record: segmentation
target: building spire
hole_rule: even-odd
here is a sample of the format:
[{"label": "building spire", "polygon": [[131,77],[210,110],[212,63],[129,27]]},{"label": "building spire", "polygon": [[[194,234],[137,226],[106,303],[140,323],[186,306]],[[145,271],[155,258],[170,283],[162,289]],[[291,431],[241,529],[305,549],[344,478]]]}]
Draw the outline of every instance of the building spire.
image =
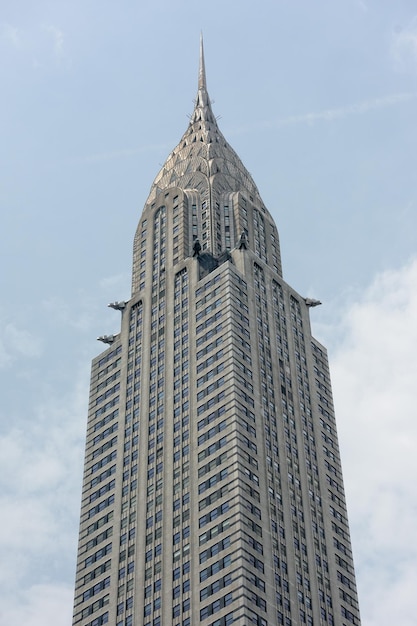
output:
[{"label": "building spire", "polygon": [[210,122],[211,124],[215,124],[215,119],[211,109],[209,96],[207,90],[206,76],[204,54],[203,37],[201,32],[200,37],[200,54],[199,63],[198,86],[198,90],[193,114],[191,120],[193,122],[202,120],[206,122]]},{"label": "building spire", "polygon": [[203,36],[201,32],[200,37],[200,53],[199,70],[198,89],[201,90],[207,91],[206,77],[205,66],[204,55]]},{"label": "building spire", "polygon": [[[200,40],[198,82],[198,89],[188,127],[178,144],[168,157],[155,179],[147,202],[152,202],[158,193],[173,186],[184,189],[201,189],[201,185],[205,185],[208,190],[206,194],[210,195],[214,178],[220,181],[219,186],[223,189],[232,192],[246,189],[252,197],[258,197],[261,202],[258,190],[252,178],[238,156],[227,142],[218,127],[217,121],[213,113],[207,88],[203,38],[201,33]],[[208,205],[211,206],[211,200],[207,199]]]}]

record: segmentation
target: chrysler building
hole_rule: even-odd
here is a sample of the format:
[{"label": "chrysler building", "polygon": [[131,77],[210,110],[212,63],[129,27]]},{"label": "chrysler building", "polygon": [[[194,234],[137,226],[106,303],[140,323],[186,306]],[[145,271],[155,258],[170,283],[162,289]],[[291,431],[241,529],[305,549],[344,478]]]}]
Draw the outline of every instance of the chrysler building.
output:
[{"label": "chrysler building", "polygon": [[326,349],[311,334],[309,310],[320,302],[300,296],[283,278],[277,228],[250,174],[220,131],[208,95],[203,50],[201,44],[197,96],[188,127],[153,182],[134,237],[131,299],[110,304],[121,318],[120,332],[100,337],[107,347],[92,364],[73,622],[74,626],[252,626],[360,626],[360,619]]}]

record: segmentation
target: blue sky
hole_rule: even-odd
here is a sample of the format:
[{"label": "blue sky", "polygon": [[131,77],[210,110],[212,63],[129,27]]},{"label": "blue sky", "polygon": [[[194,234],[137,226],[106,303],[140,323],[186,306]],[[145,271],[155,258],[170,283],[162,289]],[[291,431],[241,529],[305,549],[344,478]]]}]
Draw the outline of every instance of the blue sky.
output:
[{"label": "blue sky", "polygon": [[132,237],[153,178],[187,126],[197,88],[199,31],[204,33],[208,87],[221,130],[249,169],[280,231],[285,279],[303,295],[319,298],[324,304],[311,312],[314,334],[329,348],[363,623],[369,626],[414,625],[414,597],[417,586],[417,550],[413,539],[417,522],[415,486],[416,466],[415,373],[417,369],[417,174],[417,6],[414,0],[325,0],[289,2],[282,0],[192,2],[77,0],[4,0],[0,17],[0,161],[1,253],[0,354],[2,397],[0,412],[0,505],[2,513],[0,544],[0,624],[24,623],[28,626],[63,626],[71,621],[73,587],[90,359],[101,350],[94,337],[118,330],[118,316],[106,308],[107,302],[129,297]]}]

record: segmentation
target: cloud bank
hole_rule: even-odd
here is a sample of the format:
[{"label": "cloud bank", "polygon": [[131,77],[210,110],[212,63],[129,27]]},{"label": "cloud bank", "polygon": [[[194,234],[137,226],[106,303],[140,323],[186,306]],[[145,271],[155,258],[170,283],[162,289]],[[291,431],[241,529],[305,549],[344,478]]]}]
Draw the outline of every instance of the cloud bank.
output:
[{"label": "cloud bank", "polygon": [[370,626],[390,626],[395,623],[404,626],[415,625],[414,591],[417,587],[417,548],[414,539],[417,526],[417,499],[415,485],[417,466],[416,376],[417,372],[417,258],[403,268],[380,274],[359,300],[347,310],[343,323],[343,336],[331,360],[331,368],[347,494],[363,622]]},{"label": "cloud bank", "polygon": [[30,408],[25,422],[9,423],[9,415],[1,414],[3,426],[9,425],[9,430],[0,436],[0,509],[2,513],[2,531],[0,535],[0,624],[25,624],[29,626],[67,626],[71,621],[78,521],[79,515],[83,442],[80,434],[85,421],[88,374],[88,366],[80,368],[79,382],[75,381],[75,386],[63,395],[46,391],[38,405]]}]

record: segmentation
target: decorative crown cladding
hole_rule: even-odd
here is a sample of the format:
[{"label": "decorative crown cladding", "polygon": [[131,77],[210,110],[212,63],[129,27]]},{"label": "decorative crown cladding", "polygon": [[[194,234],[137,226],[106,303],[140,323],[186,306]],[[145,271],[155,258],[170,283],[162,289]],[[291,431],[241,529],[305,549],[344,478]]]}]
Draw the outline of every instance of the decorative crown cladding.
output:
[{"label": "decorative crown cladding", "polygon": [[251,196],[262,202],[257,188],[251,176],[234,150],[228,143],[219,129],[217,122],[212,110],[206,83],[203,44],[201,40],[200,47],[200,60],[198,90],[194,108],[188,128],[177,145],[168,157],[164,165],[156,177],[150,191],[148,202],[152,202],[158,193],[172,186],[176,186],[182,189],[195,189],[201,191],[202,187],[215,192],[217,185],[219,190],[231,192],[246,189]]}]

